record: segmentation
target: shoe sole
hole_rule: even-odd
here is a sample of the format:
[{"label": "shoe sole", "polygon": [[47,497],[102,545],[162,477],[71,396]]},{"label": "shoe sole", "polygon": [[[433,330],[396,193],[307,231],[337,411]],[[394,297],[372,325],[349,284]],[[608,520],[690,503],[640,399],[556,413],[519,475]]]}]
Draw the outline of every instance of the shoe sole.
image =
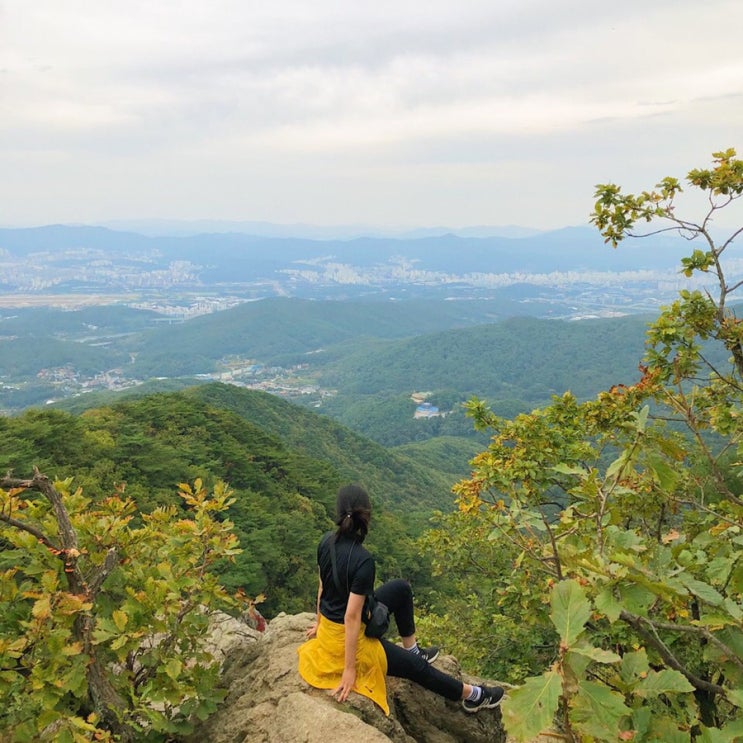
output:
[{"label": "shoe sole", "polygon": [[475,714],[483,710],[487,709],[491,709],[499,707],[503,697],[502,697],[496,701],[479,705],[473,708],[468,708],[462,704],[464,711],[470,714]]}]

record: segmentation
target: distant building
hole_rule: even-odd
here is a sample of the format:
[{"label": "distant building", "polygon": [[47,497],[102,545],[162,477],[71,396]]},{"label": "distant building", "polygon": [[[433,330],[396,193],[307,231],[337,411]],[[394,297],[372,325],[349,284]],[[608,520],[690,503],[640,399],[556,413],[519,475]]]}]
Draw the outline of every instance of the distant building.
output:
[{"label": "distant building", "polygon": [[432,392],[423,391],[425,392],[413,392],[411,395],[411,399],[418,404],[424,403],[426,399],[431,396]]},{"label": "distant building", "polygon": [[428,402],[424,402],[417,406],[413,417],[417,419],[422,418],[426,418],[437,417],[442,415],[437,407]]}]

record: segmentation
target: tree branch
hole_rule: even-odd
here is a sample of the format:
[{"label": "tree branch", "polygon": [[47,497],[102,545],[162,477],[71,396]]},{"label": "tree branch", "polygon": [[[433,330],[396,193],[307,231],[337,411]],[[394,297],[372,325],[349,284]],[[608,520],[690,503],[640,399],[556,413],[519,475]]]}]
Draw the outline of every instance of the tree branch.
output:
[{"label": "tree branch", "polygon": [[[91,586],[87,584],[78,563],[79,554],[77,535],[61,496],[50,480],[35,467],[33,479],[14,479],[8,475],[0,480],[0,488],[15,488],[33,490],[45,496],[51,505],[57,524],[61,543],[58,549],[38,529],[8,516],[0,515],[0,519],[12,526],[32,534],[48,547],[53,548],[65,564],[65,572],[70,593],[86,595],[93,598],[116,563],[116,550],[109,550],[102,565],[93,573]],[[94,640],[95,616],[87,612],[76,615],[73,627],[73,636],[83,643],[84,652],[88,657],[86,668],[89,698],[94,710],[99,714],[105,725],[117,738],[125,743],[133,743],[139,738],[133,728],[125,722],[121,721],[118,711],[126,706],[125,701],[112,684],[105,666],[98,657]]]},{"label": "tree branch", "polygon": [[743,671],[743,660],[738,656],[734,650],[721,641],[712,633],[707,628],[689,625],[679,625],[672,623],[645,620],[656,629],[686,633],[699,635],[719,649],[723,653],[736,665]]},{"label": "tree branch", "polygon": [[733,233],[728,238],[723,244],[722,248],[723,250],[729,246],[735,239],[737,237],[743,233],[743,226]]},{"label": "tree branch", "polygon": [[95,598],[105,580],[111,572],[118,564],[118,553],[116,548],[110,548],[107,553],[103,563],[93,572],[88,581],[88,593],[91,598]]},{"label": "tree branch", "polygon": [[72,593],[78,594],[87,592],[86,582],[78,564],[79,553],[77,535],[61,497],[49,478],[41,473],[38,468],[34,466],[34,476],[30,479],[20,479],[12,478],[8,475],[0,480],[0,488],[19,488],[33,490],[42,494],[50,503],[57,523],[61,542],[58,549],[60,558],[65,562],[65,572],[68,577],[69,587]]},{"label": "tree branch", "polygon": [[[655,625],[648,619],[633,614],[623,609],[620,614],[620,619],[631,626],[645,641],[654,647],[668,667],[681,672],[685,677],[696,689],[725,696],[726,692],[725,688],[702,679],[692,673],[679,661],[657,634]],[[675,625],[670,625],[674,631],[679,630]]]},{"label": "tree branch", "polygon": [[61,550],[39,530],[33,526],[22,521],[13,518],[4,514],[0,513],[0,520],[15,528],[26,532],[34,536],[38,541],[42,543],[50,549],[57,553],[61,552]]},{"label": "tree branch", "polygon": [[558,580],[562,580],[563,578],[562,568],[559,553],[554,534],[548,520],[542,510],[541,505],[539,505],[538,508],[543,522],[547,531],[552,549],[552,559],[554,563]]}]

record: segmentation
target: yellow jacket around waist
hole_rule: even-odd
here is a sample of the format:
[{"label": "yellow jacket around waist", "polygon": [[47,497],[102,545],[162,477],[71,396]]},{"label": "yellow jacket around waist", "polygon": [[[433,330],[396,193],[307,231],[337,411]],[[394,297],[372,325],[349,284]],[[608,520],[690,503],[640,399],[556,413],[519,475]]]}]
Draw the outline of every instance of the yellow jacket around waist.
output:
[{"label": "yellow jacket around waist", "polygon": [[[321,615],[316,637],[307,641],[298,648],[299,660],[299,672],[303,679],[313,687],[323,689],[335,689],[340,682],[345,664],[345,628],[343,624],[330,621]],[[380,640],[364,636],[362,624],[358,640],[356,655],[356,682],[352,690],[371,699],[389,715],[385,678],[387,670],[387,659]]]}]

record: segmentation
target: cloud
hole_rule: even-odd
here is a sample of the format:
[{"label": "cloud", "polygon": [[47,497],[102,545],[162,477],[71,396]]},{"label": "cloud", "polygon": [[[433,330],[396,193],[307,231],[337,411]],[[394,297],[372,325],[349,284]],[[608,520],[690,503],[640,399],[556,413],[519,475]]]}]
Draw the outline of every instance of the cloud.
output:
[{"label": "cloud", "polygon": [[[123,209],[151,209],[149,216],[186,216],[341,222],[369,215],[379,220],[409,218],[417,223],[514,222],[512,183],[548,205],[538,213],[521,206],[522,221],[560,210],[578,216],[580,194],[554,193],[558,172],[575,188],[613,165],[621,176],[630,162],[641,168],[675,166],[692,167],[687,158],[739,143],[743,64],[738,38],[743,8],[737,0],[592,3],[581,0],[470,0],[464,5],[447,0],[358,3],[296,0],[135,1],[5,0],[0,6],[0,165],[10,176],[0,190],[10,218],[46,221],[49,204],[58,203],[54,219],[141,216]],[[96,193],[81,173],[115,173],[115,196]],[[508,184],[484,176],[485,169],[508,162]],[[408,213],[387,186],[394,177],[408,193]],[[212,182],[208,204],[184,180]],[[242,203],[233,189],[242,172],[251,174]],[[508,213],[486,211],[488,205],[507,204]],[[566,172],[566,153],[571,153],[575,172]],[[246,200],[257,211],[237,213]],[[538,172],[549,189],[537,187]]]}]

